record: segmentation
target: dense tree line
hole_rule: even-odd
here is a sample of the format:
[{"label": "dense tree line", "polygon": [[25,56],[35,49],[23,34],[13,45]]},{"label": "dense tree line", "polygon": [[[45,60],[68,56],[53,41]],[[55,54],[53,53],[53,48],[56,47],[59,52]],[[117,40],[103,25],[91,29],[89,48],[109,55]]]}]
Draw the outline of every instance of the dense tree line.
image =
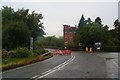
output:
[{"label": "dense tree line", "polygon": [[3,6],[2,9],[2,42],[3,40],[2,45],[3,49],[11,50],[12,49],[16,49],[18,47],[29,47],[30,36],[31,38],[32,36],[35,41],[39,35],[40,37],[44,35],[44,26],[42,25],[43,23],[39,20],[43,19],[43,18],[42,14],[35,13],[33,10],[31,14],[29,11],[29,9],[23,9],[25,8],[19,9],[16,11],[12,8],[7,6]]},{"label": "dense tree line", "polygon": [[81,44],[82,47],[93,47],[94,49],[95,45],[95,42],[100,42],[102,43],[102,47],[109,47],[107,46],[111,47],[115,46],[113,47],[119,47],[120,45],[120,22],[117,20],[119,19],[115,20],[114,24],[115,28],[111,30],[108,29],[110,28],[106,25],[103,25],[102,22],[101,18],[99,17],[96,18],[95,21],[91,21],[91,20],[89,17],[86,21],[83,14],[78,24],[78,30],[75,37],[75,41],[74,39],[76,47],[79,46],[81,46],[78,44]]},{"label": "dense tree line", "polygon": [[60,37],[58,38],[54,36],[48,36],[46,37],[41,38],[43,39],[38,40],[35,42],[36,48],[40,47],[40,46],[48,48],[63,48],[64,46],[63,37]]}]

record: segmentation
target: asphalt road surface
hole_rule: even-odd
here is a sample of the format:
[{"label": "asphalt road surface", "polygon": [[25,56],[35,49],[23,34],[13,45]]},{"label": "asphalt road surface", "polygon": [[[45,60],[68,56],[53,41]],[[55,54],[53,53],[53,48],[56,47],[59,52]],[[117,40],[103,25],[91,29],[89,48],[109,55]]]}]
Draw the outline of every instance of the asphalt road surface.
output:
[{"label": "asphalt road surface", "polygon": [[10,70],[3,72],[2,77],[5,78],[25,78],[34,79],[36,80],[42,78],[118,78],[118,56],[115,52],[115,54],[103,53],[105,54],[97,53],[89,53],[78,51],[73,51],[71,55],[56,55],[51,58],[44,61],[39,62],[29,65],[25,66]]}]

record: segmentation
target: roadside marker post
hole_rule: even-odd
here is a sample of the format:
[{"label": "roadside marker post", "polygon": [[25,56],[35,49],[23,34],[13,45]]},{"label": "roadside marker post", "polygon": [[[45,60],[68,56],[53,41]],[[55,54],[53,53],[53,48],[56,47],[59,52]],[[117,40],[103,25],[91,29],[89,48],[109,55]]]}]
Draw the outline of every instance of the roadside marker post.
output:
[{"label": "roadside marker post", "polygon": [[90,48],[90,52],[92,52],[92,48]]},{"label": "roadside marker post", "polygon": [[86,47],[86,52],[88,52],[88,47]]}]

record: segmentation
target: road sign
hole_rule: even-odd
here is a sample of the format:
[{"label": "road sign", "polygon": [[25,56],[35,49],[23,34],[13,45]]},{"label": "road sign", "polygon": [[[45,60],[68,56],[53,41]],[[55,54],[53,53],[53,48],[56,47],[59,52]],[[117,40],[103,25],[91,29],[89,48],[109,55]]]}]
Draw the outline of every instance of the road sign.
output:
[{"label": "road sign", "polygon": [[96,46],[101,45],[101,42],[95,42],[95,44]]},{"label": "road sign", "polygon": [[96,47],[98,51],[100,50],[101,42],[95,42]]}]

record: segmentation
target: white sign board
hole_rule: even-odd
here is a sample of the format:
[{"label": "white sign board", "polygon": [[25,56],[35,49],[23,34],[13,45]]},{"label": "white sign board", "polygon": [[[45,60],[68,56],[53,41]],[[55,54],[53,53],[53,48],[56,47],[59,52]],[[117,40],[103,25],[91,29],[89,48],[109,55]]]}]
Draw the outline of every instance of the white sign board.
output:
[{"label": "white sign board", "polygon": [[96,42],[95,44],[96,46],[101,45],[101,42]]},{"label": "white sign board", "polygon": [[95,44],[97,48],[97,50],[100,50],[101,42],[96,42]]}]

